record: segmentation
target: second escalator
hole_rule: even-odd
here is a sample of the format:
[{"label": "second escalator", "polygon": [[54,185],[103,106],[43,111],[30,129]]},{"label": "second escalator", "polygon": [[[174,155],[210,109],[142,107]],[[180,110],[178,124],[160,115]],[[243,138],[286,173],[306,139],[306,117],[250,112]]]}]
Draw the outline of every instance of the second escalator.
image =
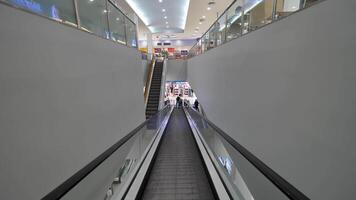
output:
[{"label": "second escalator", "polygon": [[146,110],[146,118],[148,118],[154,115],[158,110],[159,109],[160,93],[161,86],[163,66],[163,61],[159,61],[157,60],[154,67],[151,84],[148,98]]}]

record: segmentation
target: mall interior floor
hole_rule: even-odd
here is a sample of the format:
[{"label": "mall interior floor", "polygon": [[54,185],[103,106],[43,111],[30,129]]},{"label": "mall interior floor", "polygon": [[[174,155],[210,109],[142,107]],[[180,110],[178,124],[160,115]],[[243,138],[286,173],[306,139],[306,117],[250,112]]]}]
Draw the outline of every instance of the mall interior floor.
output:
[{"label": "mall interior floor", "polygon": [[206,173],[204,167],[199,151],[194,139],[189,125],[183,110],[174,108],[170,119],[165,131],[155,160],[146,185],[143,192],[142,199],[149,200],[153,199],[157,200],[186,199],[204,199],[206,200],[215,198]]}]

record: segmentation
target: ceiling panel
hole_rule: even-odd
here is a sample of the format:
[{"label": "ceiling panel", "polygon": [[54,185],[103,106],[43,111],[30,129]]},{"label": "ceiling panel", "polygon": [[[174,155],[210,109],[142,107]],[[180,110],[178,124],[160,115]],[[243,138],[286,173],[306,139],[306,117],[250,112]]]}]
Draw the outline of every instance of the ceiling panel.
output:
[{"label": "ceiling panel", "polygon": [[182,33],[185,29],[190,0],[126,0],[131,7],[137,14],[152,33]]}]

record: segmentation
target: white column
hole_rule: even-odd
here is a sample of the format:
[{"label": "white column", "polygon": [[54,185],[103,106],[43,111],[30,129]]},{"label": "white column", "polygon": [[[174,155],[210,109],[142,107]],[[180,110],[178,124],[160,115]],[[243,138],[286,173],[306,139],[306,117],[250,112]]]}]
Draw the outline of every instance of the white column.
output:
[{"label": "white column", "polygon": [[146,36],[147,44],[148,54],[151,55],[153,54],[153,46],[152,33],[148,32],[147,34],[146,32]]}]

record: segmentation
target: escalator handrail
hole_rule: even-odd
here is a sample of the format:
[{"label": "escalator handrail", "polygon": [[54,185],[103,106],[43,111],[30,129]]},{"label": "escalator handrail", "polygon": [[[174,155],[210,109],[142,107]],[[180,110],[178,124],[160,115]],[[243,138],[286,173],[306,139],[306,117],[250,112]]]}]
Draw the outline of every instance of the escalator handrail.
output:
[{"label": "escalator handrail", "polygon": [[137,127],[105,151],[88,164],[81,169],[49,193],[41,199],[44,200],[55,200],[60,199],[92,172],[101,164],[115,152],[124,144],[144,127],[150,120],[151,119],[165,110],[170,106],[167,105],[162,109],[154,115],[142,123]]},{"label": "escalator handrail", "polygon": [[267,178],[282,192],[290,199],[293,200],[310,200],[310,198],[309,198],[295,187],[282,177],[269,167],[263,162],[253,154],[235,140],[218,127],[208,119],[200,113],[198,112],[190,106],[189,109],[193,110],[195,112],[203,119],[221,136],[236,150],[245,158],[258,170]]}]

